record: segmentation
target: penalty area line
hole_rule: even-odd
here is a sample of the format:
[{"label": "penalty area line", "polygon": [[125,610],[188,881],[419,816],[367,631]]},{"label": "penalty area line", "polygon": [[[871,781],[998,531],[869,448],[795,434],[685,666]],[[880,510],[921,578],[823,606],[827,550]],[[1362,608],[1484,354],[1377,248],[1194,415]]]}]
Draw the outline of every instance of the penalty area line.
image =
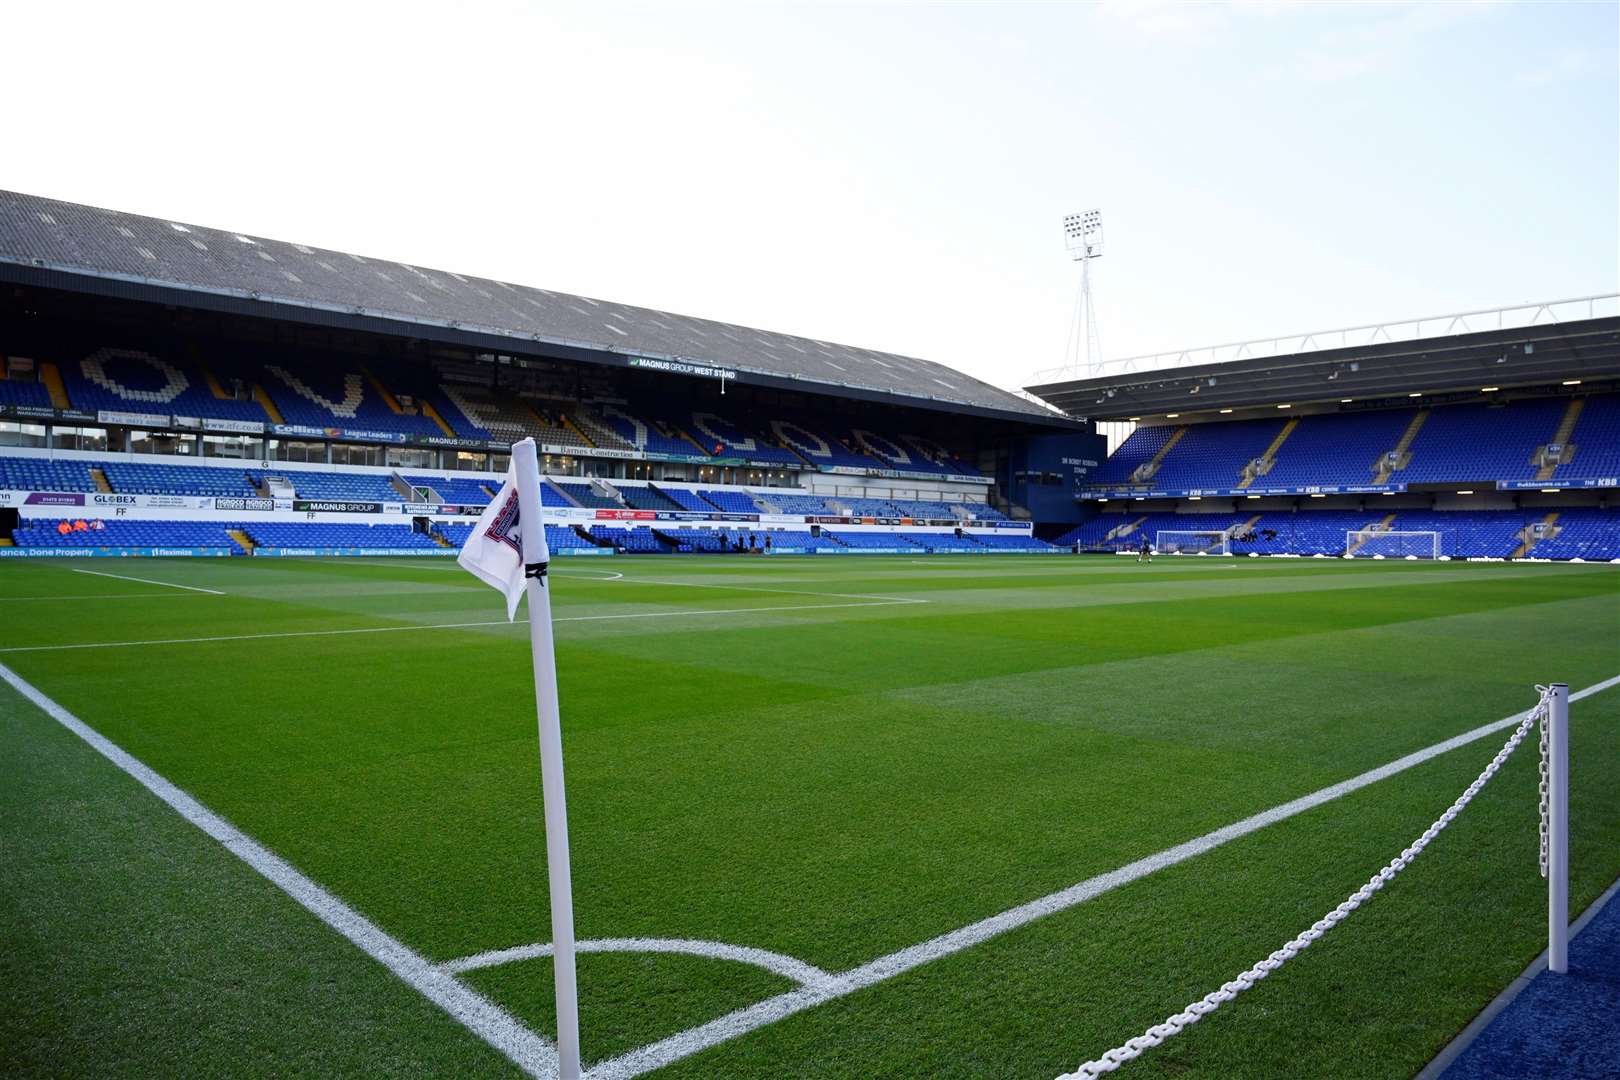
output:
[{"label": "penalty area line", "polygon": [[473,990],[390,935],[309,878],[88,725],[1,663],[0,678],[184,818],[281,890],[536,1080],[551,1080],[559,1075],[558,1055],[551,1043]]},{"label": "penalty area line", "polygon": [[228,595],[222,591],[174,583],[86,569],[68,567],[71,571],[75,573],[159,586],[212,595]]},{"label": "penalty area line", "polygon": [[[1217,848],[1231,841],[1334,800],[1522,722],[1531,710],[1523,710],[1414,752],[1346,780],[1321,789],[1008,910],[874,960],[821,982],[808,984],[586,1069],[587,1080],[629,1080],[803,1011],[885,981],[934,960],[949,956]],[[1620,685],[1620,674],[1571,693],[1571,703]]]}]

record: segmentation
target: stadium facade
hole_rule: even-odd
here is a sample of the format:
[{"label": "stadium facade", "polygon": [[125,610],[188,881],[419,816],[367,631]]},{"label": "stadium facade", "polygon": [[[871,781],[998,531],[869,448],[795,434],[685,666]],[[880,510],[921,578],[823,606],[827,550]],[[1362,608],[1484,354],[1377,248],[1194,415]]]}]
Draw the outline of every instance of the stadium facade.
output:
[{"label": "stadium facade", "polygon": [[1076,493],[1100,512],[1055,539],[1094,551],[1130,548],[1163,532],[1220,532],[1234,554],[1363,555],[1428,553],[1431,533],[1446,557],[1580,559],[1620,558],[1620,298],[1609,295],[1206,349],[1112,362],[1098,377],[1034,384],[1028,390],[1060,408],[1136,427]]},{"label": "stadium facade", "polygon": [[[839,552],[887,550],[1046,551],[1021,497],[1025,488],[1054,486],[1032,463],[1103,459],[1092,426],[928,361],[224,231],[17,194],[0,193],[0,352],[6,357],[0,382],[0,537],[31,553],[398,551],[449,552],[499,480],[511,441],[532,435],[543,449],[548,510],[560,550],[583,553],[749,550]],[[1057,520],[1078,521],[1083,511],[1066,497]]]},{"label": "stadium facade", "polygon": [[[1574,318],[1543,304],[1526,323],[1479,329],[1465,316],[1407,340],[1299,341],[1294,349],[1154,358],[1152,371],[1126,360],[1101,377],[1030,386],[1043,405],[928,361],[259,237],[12,193],[0,195],[0,554],[452,554],[499,482],[511,441],[532,435],[543,449],[550,537],[559,553],[1028,553],[1132,549],[1162,533],[1214,537],[1205,549],[1241,554],[1603,559],[1620,557],[1620,321],[1612,297],[1590,298]],[[1138,427],[1111,456],[1095,425],[1117,419]]]}]

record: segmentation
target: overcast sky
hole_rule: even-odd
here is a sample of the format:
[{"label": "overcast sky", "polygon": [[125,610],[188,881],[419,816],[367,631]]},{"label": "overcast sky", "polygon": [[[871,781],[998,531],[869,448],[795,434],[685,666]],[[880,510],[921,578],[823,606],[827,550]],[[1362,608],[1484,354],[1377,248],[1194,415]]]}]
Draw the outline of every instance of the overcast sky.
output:
[{"label": "overcast sky", "polygon": [[0,155],[1,187],[937,359],[1005,387],[1062,362],[1078,273],[1061,243],[1064,213],[1100,206],[1108,244],[1094,276],[1103,350],[1109,357],[1620,288],[1620,34],[1616,4],[907,4],[351,3],[153,3],[14,4],[6,13],[7,123]]}]

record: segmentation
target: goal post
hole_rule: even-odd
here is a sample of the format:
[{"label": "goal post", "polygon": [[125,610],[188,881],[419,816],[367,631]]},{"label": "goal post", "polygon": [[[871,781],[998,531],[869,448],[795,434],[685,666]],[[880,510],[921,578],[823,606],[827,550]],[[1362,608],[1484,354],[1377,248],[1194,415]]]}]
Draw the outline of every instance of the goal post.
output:
[{"label": "goal post", "polygon": [[1364,529],[1347,531],[1344,552],[1345,557],[1361,557],[1415,559],[1440,559],[1442,552],[1441,534],[1437,531]]},{"label": "goal post", "polygon": [[1230,555],[1229,534],[1223,530],[1158,530],[1155,535],[1154,550],[1160,554],[1173,554]]}]

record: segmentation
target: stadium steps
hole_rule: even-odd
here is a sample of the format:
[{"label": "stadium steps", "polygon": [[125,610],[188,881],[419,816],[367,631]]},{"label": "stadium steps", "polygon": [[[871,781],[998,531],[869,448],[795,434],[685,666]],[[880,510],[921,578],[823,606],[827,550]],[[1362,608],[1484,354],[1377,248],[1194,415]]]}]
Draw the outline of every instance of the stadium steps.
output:
[{"label": "stadium steps", "polygon": [[591,534],[585,526],[577,524],[572,526],[572,531],[578,536],[593,546],[598,547],[607,547],[612,546],[608,543]]},{"label": "stadium steps", "polygon": [[60,372],[55,364],[50,362],[42,362],[39,366],[39,376],[49,395],[52,407],[58,409],[72,409]]},{"label": "stadium steps", "polygon": [[430,531],[425,534],[437,544],[440,548],[449,548],[453,546],[450,540],[436,531]]},{"label": "stadium steps", "polygon": [[1148,517],[1144,515],[1134,520],[1118,526],[1108,532],[1103,538],[1104,543],[1120,539],[1129,535],[1148,521]]},{"label": "stadium steps", "polygon": [[284,424],[285,420],[277,407],[260,384],[255,382],[252,387],[252,397],[264,410],[274,424]]},{"label": "stadium steps", "polygon": [[1151,460],[1138,467],[1132,474],[1132,482],[1142,483],[1152,478],[1156,473],[1162,464],[1164,459],[1187,434],[1188,428],[1184,425],[1176,429]]},{"label": "stadium steps", "polygon": [[710,451],[706,448],[691,434],[684,428],[672,425],[677,434],[682,438],[693,445],[698,451],[706,455],[710,455]]},{"label": "stadium steps", "polygon": [[1523,538],[1520,545],[1510,557],[1516,559],[1525,558],[1542,539],[1552,539],[1556,534],[1555,526],[1560,515],[1556,510],[1547,514],[1542,520],[1541,524],[1555,531],[1545,533],[1541,536],[1536,535],[1532,526],[1527,526],[1523,532]]},{"label": "stadium steps", "polygon": [[1284,425],[1268,447],[1256,461],[1252,472],[1246,467],[1244,477],[1237,486],[1240,489],[1246,489],[1258,478],[1270,472],[1275,463],[1276,455],[1288,438],[1300,423],[1299,418],[1290,418]]},{"label": "stadium steps", "polygon": [[232,396],[228,393],[211,368],[203,364],[199,364],[206,384],[212,396],[217,400],[235,400]]},{"label": "stadium steps", "polygon": [[114,489],[102,468],[98,467],[91,467],[89,471],[91,479],[95,485],[98,492],[107,493],[112,493]]},{"label": "stadium steps", "polygon": [[404,410],[397,399],[371,370],[368,366],[362,365],[361,372],[379,396],[384,405],[393,413],[397,415],[405,415]]},{"label": "stadium steps", "polygon": [[575,420],[571,414],[563,413],[561,418],[565,427],[575,434],[585,446],[594,448],[598,445]]},{"label": "stadium steps", "polygon": [[[1558,466],[1573,460],[1575,448],[1569,441],[1574,432],[1586,401],[1585,397],[1578,397],[1571,400],[1552,439],[1545,445],[1538,447],[1532,459],[1531,463],[1539,466],[1535,479],[1541,481],[1551,480]],[[1563,448],[1558,460],[1549,464],[1545,463],[1546,445],[1560,444]]]},{"label": "stadium steps", "polygon": [[[1365,532],[1372,531],[1388,531],[1396,520],[1397,515],[1392,513],[1384,516],[1380,521],[1362,526],[1361,531]],[[1347,546],[1344,555],[1349,556],[1354,555],[1366,542],[1365,538]]]},{"label": "stadium steps", "polygon": [[442,496],[430,486],[424,486],[429,496],[425,500],[418,497],[417,489],[397,471],[390,474],[389,481],[396,493],[400,494],[406,502],[444,502]]},{"label": "stadium steps", "polygon": [[1374,483],[1381,484],[1387,483],[1393,473],[1407,466],[1411,461],[1410,446],[1430,415],[1430,410],[1420,408],[1409,423],[1397,445],[1388,453],[1381,456],[1374,466]]},{"label": "stadium steps", "polygon": [[422,399],[419,403],[422,414],[440,428],[446,436],[454,438],[458,435],[431,403]]},{"label": "stadium steps", "polygon": [[226,530],[227,534],[245,554],[251,555],[257,544],[247,533],[239,528]]},{"label": "stadium steps", "polygon": [[543,505],[559,505],[577,507],[582,506],[574,497],[565,490],[548,480],[542,480],[542,497]]}]

